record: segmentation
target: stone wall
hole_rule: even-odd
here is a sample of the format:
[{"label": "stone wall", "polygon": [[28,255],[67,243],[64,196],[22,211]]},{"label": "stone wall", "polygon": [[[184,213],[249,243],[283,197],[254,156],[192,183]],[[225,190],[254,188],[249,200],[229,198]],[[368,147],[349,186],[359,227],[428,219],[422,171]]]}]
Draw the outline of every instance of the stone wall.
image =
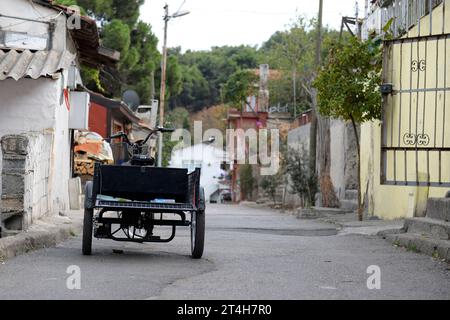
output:
[{"label": "stone wall", "polygon": [[[330,134],[331,140],[330,144],[331,160],[330,173],[336,193],[340,200],[345,199],[347,190],[357,190],[357,146],[353,128],[350,123],[346,123],[340,120],[331,120],[330,125]],[[304,150],[308,151],[310,138],[310,124],[306,124],[289,131],[288,138],[288,147],[300,151]],[[289,206],[298,206],[300,202],[297,196],[287,193],[285,201]]]},{"label": "stone wall", "polygon": [[50,209],[50,190],[49,185],[51,158],[51,135],[35,134],[28,135],[6,135],[1,138],[2,161],[1,178],[2,182],[0,207],[1,211],[0,219],[2,228],[4,234],[14,233],[18,231],[27,230],[32,223],[33,219],[37,219],[48,213]]},{"label": "stone wall", "polygon": [[25,195],[25,167],[28,144],[28,139],[23,136],[5,136],[1,138],[2,160],[2,164],[1,177],[2,183],[0,209],[0,222],[3,230],[3,234],[8,231],[18,231],[26,229],[26,217],[24,201]]}]

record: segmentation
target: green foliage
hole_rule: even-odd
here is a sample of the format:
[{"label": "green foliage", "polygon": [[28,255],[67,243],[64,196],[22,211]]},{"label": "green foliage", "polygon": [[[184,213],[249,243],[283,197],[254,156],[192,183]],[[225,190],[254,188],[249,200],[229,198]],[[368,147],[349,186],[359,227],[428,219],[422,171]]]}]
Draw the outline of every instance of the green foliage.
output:
[{"label": "green foliage", "polygon": [[170,99],[171,96],[175,96],[181,93],[182,89],[182,71],[181,67],[178,62],[178,58],[175,56],[169,56],[167,64],[167,80],[166,101]]},{"label": "green foliage", "polygon": [[[89,12],[89,14],[93,15],[100,20],[104,19],[108,21],[115,19],[120,20],[126,24],[132,29],[138,21],[139,15],[139,10],[140,6],[144,3],[144,0],[129,0],[125,1],[121,0],[77,0],[78,4]],[[61,0],[66,1],[68,0]]]},{"label": "green foliage", "polygon": [[178,142],[176,141],[171,141],[170,136],[171,136],[170,133],[166,133],[164,134],[163,135],[163,150],[162,155],[163,153],[162,162],[161,160],[162,164],[163,167],[167,167],[169,165],[171,157],[172,151],[175,146]]},{"label": "green foliage", "polygon": [[314,85],[318,91],[318,110],[322,115],[335,118],[340,118],[344,120],[353,120],[357,123],[368,121],[381,118],[381,95],[379,91],[379,86],[381,82],[381,65],[382,59],[380,47],[374,44],[372,40],[363,42],[355,38],[351,38],[343,44],[335,44],[330,53],[330,56],[327,62],[316,78]]},{"label": "green foliage", "polygon": [[127,24],[132,28],[134,27],[138,20],[140,12],[139,11],[140,7],[144,4],[145,0],[129,0],[125,1],[121,0],[112,0],[114,11],[114,16],[119,19],[123,21]]},{"label": "green foliage", "polygon": [[[165,119],[165,126],[172,128],[177,128],[175,129],[181,128],[189,130],[190,129],[189,118],[189,112],[184,108],[177,108],[170,111],[166,114]],[[175,146],[179,141],[171,141],[170,137],[172,136],[168,133],[163,135],[163,151],[162,164],[164,167],[168,166],[171,158],[172,151]]]},{"label": "green foliage", "polygon": [[250,70],[238,70],[230,76],[228,81],[225,84],[223,88],[223,98],[224,102],[232,104],[234,107],[241,108],[246,101],[248,97],[254,95],[255,88],[254,84],[258,82],[258,78],[255,73]]},{"label": "green foliage", "polygon": [[285,161],[285,169],[290,181],[291,193],[298,195],[302,201],[304,207],[309,207],[314,205],[315,201],[315,195],[318,191],[318,180],[316,174],[310,170],[309,159],[308,153],[304,147],[300,150],[289,149],[287,153],[287,158]]},{"label": "green foliage", "polygon": [[210,88],[208,83],[199,69],[197,65],[189,65],[189,66],[180,64],[182,88],[181,92],[177,95],[172,97],[171,104],[172,107],[179,105],[180,106],[185,106],[191,109],[198,109],[204,107],[204,101],[208,101],[210,93]]},{"label": "green foliage", "polygon": [[103,33],[102,44],[106,47],[116,50],[120,52],[123,58],[122,60],[127,58],[128,51],[131,43],[130,33],[130,29],[128,25],[117,19],[114,19],[103,28]]},{"label": "green foliage", "polygon": [[184,108],[179,107],[169,111],[166,116],[166,126],[178,129],[179,128],[187,129],[188,130],[190,129],[189,118],[189,111]]},{"label": "green foliage", "polygon": [[265,176],[261,181],[261,187],[267,196],[272,200],[275,205],[276,203],[276,196],[277,190],[279,187],[284,181],[283,180],[283,175],[279,173],[275,174],[277,175],[269,176]]},{"label": "green foliage", "polygon": [[136,27],[131,33],[131,48],[125,62],[120,67],[121,74],[123,78],[127,88],[136,90],[140,97],[142,103],[148,104],[152,98],[154,85],[156,91],[159,87],[159,83],[157,79],[153,79],[152,76],[160,66],[161,56],[157,49],[158,40],[152,31],[151,25],[141,21],[137,23]]},{"label": "green foliage", "polygon": [[92,68],[88,66],[82,65],[81,68],[81,76],[83,80],[86,85],[92,88],[95,88],[96,91],[104,92],[104,88],[102,86],[100,79],[100,71],[97,69]]},{"label": "green foliage", "polygon": [[240,175],[240,186],[242,197],[242,199],[248,200],[252,197],[255,184],[255,179],[253,176],[252,166],[249,164],[245,164],[240,167],[239,171]]},{"label": "green foliage", "polygon": [[[276,69],[281,72],[279,77],[269,82],[270,100],[270,105],[290,105],[291,115],[298,114],[311,108],[312,101],[310,92],[311,88],[311,82],[316,72],[315,59],[315,51],[317,32],[315,19],[307,20],[300,16],[290,24],[288,30],[284,31],[278,31],[271,36],[261,47],[260,53],[269,64],[272,70]],[[323,49],[321,53],[322,59],[326,59],[331,44],[338,39],[339,35],[337,31],[331,30],[327,28],[323,28]],[[294,86],[296,94],[294,98]]]},{"label": "green foliage", "polygon": [[77,0],[56,0],[55,3],[56,4],[58,4],[66,6],[78,5]]},{"label": "green foliage", "polygon": [[256,47],[242,46],[233,47],[229,46],[219,47],[214,47],[209,51],[188,51],[182,54],[180,48],[174,48],[169,51],[172,54],[177,56],[182,67],[183,76],[182,81],[182,92],[177,96],[172,96],[170,103],[171,107],[180,106],[186,107],[192,111],[199,111],[204,108],[219,104],[221,101],[221,89],[228,80],[230,76],[239,70],[253,69],[257,68],[260,62],[260,56]]},{"label": "green foliage", "polygon": [[98,18],[109,18],[111,17],[113,13],[112,0],[77,0],[79,6],[83,7],[90,15],[94,15]]},{"label": "green foliage", "polygon": [[[137,91],[143,104],[149,104],[158,89],[155,85],[156,81],[153,76],[160,67],[160,54],[157,49],[158,38],[153,33],[150,25],[138,20],[140,7],[145,0],[131,0],[127,1],[115,0],[57,0],[61,2],[75,2],[84,9],[102,25],[101,31],[102,45],[121,52],[121,59],[118,65],[118,75],[114,79],[109,71],[93,78],[91,72],[84,72],[86,85],[93,90],[97,90],[101,87],[109,88],[105,95],[113,97],[120,97],[123,91],[127,89],[133,89]],[[179,71],[174,79],[176,84],[181,75]]]}]

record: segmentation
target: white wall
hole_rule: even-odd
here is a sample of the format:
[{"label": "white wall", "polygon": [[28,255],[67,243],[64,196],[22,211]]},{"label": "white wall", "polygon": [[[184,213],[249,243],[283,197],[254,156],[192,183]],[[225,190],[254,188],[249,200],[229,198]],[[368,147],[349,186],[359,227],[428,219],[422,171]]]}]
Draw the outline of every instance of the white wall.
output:
[{"label": "white wall", "polygon": [[[68,182],[70,174],[70,138],[68,126],[68,111],[64,103],[60,104],[63,85],[62,80],[54,80],[41,78],[37,80],[25,79],[17,81],[9,79],[0,82],[0,137],[9,134],[22,134],[27,136],[29,140],[29,152],[26,167],[27,173],[25,191],[25,206],[32,214],[33,219],[49,213],[55,214],[65,211],[68,207]],[[1,153],[0,155],[0,168],[1,166]]]},{"label": "white wall", "polygon": [[198,144],[193,146],[173,151],[170,163],[170,167],[184,168],[183,162],[190,161],[201,163],[201,185],[205,190],[206,201],[209,201],[211,194],[215,192],[219,187],[218,178],[222,172],[220,167],[221,163],[225,161],[225,154],[223,150],[204,144]]},{"label": "white wall", "polygon": [[[70,132],[68,128],[68,119],[69,113],[62,97],[62,91],[66,85],[63,80],[68,78],[67,71],[63,71],[64,76],[54,80],[45,78],[35,80],[29,79],[22,79],[18,81],[11,79],[0,81],[0,137],[9,134],[15,134],[26,135],[29,140],[26,168],[24,206],[28,213],[29,222],[46,214],[57,214],[68,209],[68,183],[70,176]],[[44,7],[27,0],[0,0],[0,12],[5,15],[45,21],[56,18],[57,22],[56,29],[53,36],[51,49],[61,51],[68,50],[72,53],[76,52],[74,45],[67,35],[66,22],[66,16],[55,10]],[[17,19],[1,18],[0,25],[3,29],[18,32],[23,32],[30,35],[50,37],[49,26],[45,24]],[[0,149],[0,169],[2,166],[2,157]]]},{"label": "white wall", "polygon": [[[66,47],[66,39],[65,24],[66,19],[64,15],[58,15],[59,11],[44,7],[27,0],[0,0],[0,12],[4,15],[37,20],[47,21],[58,16],[57,20],[58,24],[53,41],[53,49],[60,50],[64,50]],[[40,36],[45,36],[49,35],[48,25],[42,23],[2,17],[0,20],[0,27],[6,30],[28,33],[29,35]]]}]

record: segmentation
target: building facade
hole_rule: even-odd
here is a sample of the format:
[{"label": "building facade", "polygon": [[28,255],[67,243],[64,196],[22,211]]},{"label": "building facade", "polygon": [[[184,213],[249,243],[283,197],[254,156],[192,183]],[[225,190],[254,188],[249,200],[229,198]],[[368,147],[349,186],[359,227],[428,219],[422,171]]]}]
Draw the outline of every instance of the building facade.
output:
[{"label": "building facade", "polygon": [[380,3],[372,9],[372,13],[381,16],[374,21],[379,21],[379,25],[367,24],[362,27],[367,30],[362,34],[368,34],[372,31],[381,32],[385,22],[394,17],[390,32],[395,36],[384,43],[383,80],[383,116],[382,121],[363,124],[361,129],[362,191],[369,215],[374,215],[388,219],[407,217],[420,217],[425,215],[427,200],[432,197],[443,197],[450,188],[450,63],[448,59],[450,50],[450,0],[411,0]]},{"label": "building facade", "polygon": [[174,150],[171,156],[170,167],[183,168],[193,171],[197,168],[201,168],[201,185],[205,191],[205,198],[207,202],[213,201],[218,202],[221,196],[221,192],[230,192],[224,186],[224,182],[226,174],[225,166],[229,161],[224,150],[208,144],[206,143],[201,143],[188,147]]},{"label": "building facade", "polygon": [[69,180],[71,176],[71,146],[72,130],[71,117],[86,111],[83,106],[73,102],[71,92],[76,90],[81,81],[79,69],[82,62],[95,65],[100,61],[112,61],[101,53],[97,29],[95,21],[85,17],[77,16],[78,26],[73,29],[68,26],[73,13],[68,7],[52,5],[50,1],[7,0],[0,2],[0,99],[0,138],[1,142],[0,159],[1,180],[0,221],[3,236],[26,229],[37,219],[45,215],[63,213],[69,209]]}]

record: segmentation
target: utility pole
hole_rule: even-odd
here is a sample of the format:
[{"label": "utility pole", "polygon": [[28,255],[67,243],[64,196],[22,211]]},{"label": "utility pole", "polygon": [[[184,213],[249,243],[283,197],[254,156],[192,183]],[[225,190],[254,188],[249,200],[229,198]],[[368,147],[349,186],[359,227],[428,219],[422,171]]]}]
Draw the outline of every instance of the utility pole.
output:
[{"label": "utility pole", "polygon": [[[159,109],[160,115],[159,122],[159,126],[164,127],[164,113],[165,107],[166,85],[167,63],[167,34],[168,24],[169,20],[175,18],[180,17],[186,15],[190,13],[189,11],[178,11],[172,15],[169,15],[169,9],[168,4],[165,4],[164,9],[164,31],[163,50],[161,66],[161,75],[160,98],[160,102]],[[159,133],[158,154],[158,159],[157,164],[160,168],[162,165],[163,138],[162,133]]]},{"label": "utility pole", "polygon": [[[160,97],[160,103],[159,110],[160,114],[159,121],[159,126],[164,127],[164,113],[165,105],[166,83],[166,78],[167,56],[167,32],[168,22],[170,18],[169,15],[168,3],[164,7],[165,12],[164,17],[164,30],[163,51],[161,67],[161,74]],[[158,155],[158,167],[162,166],[163,134],[159,132]]]},{"label": "utility pole", "polygon": [[[310,139],[310,169],[312,173],[316,173],[316,163],[317,141],[317,94],[316,89],[313,88],[313,103],[311,113]],[[321,55],[322,33],[322,20],[323,4],[323,0],[319,0],[319,5],[318,22],[317,29],[317,35],[315,63],[316,71],[319,69],[321,61]]]}]

